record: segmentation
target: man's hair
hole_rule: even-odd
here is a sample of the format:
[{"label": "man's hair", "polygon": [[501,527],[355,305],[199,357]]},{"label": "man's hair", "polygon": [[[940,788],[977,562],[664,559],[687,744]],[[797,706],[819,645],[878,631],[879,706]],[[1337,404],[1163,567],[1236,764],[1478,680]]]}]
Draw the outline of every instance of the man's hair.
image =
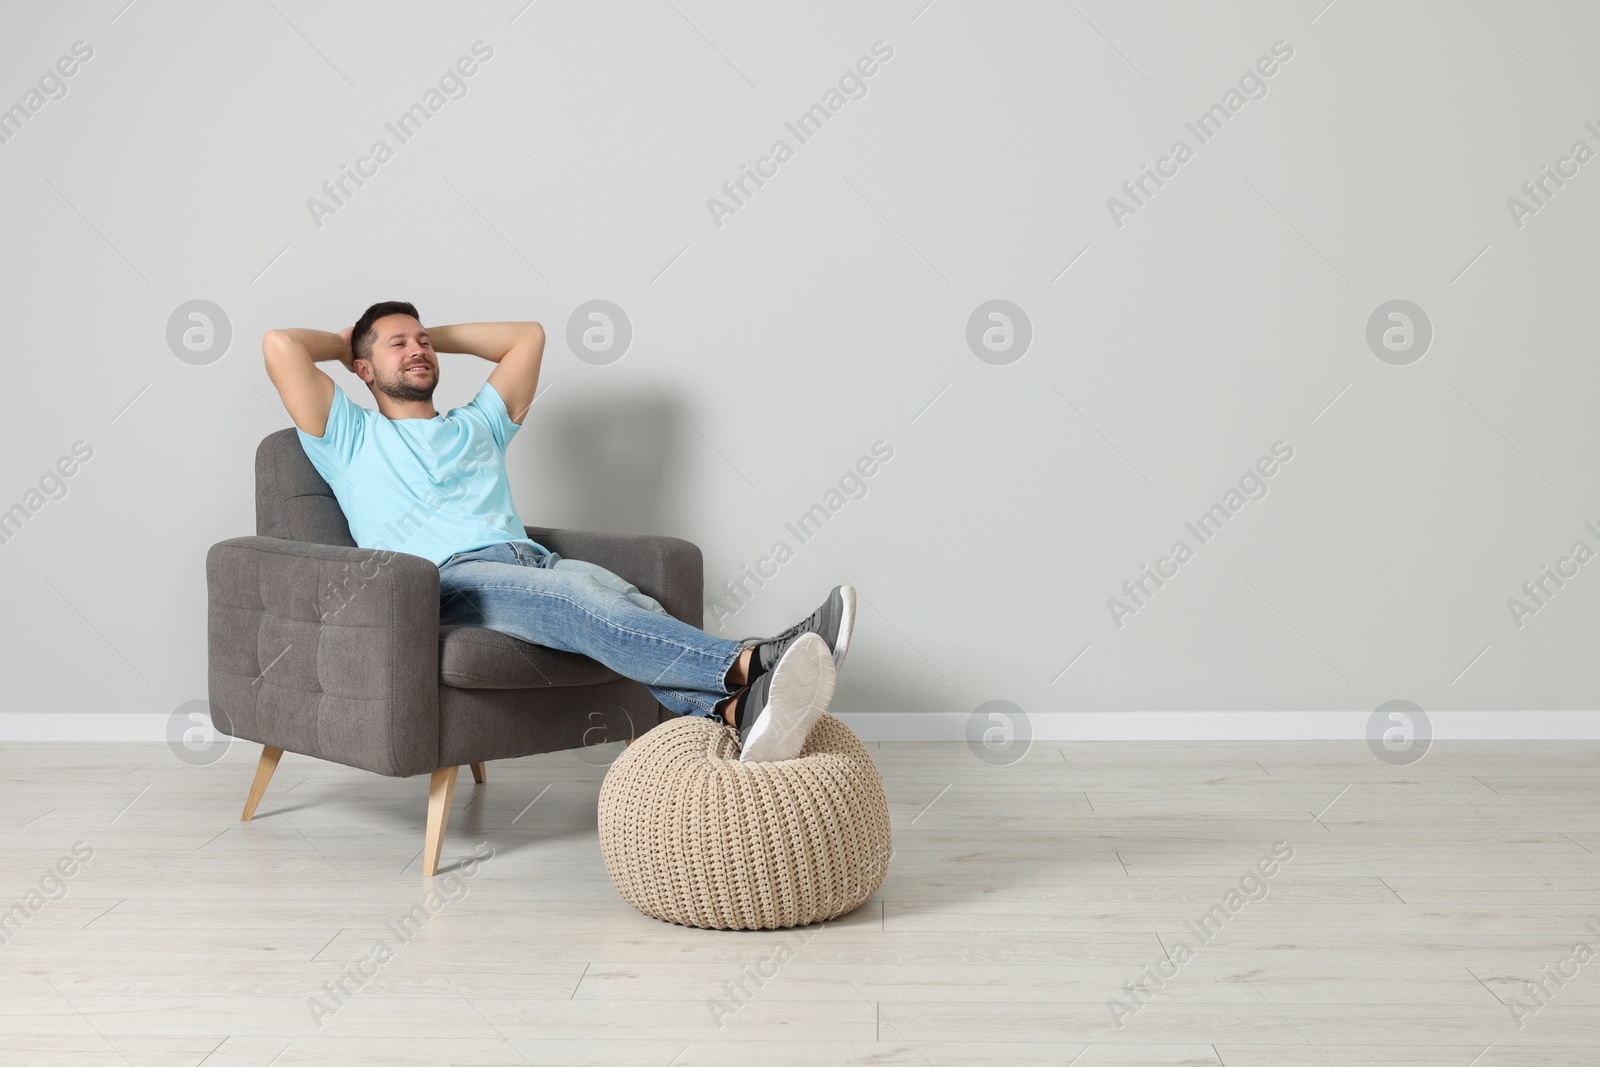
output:
[{"label": "man's hair", "polygon": [[352,358],[372,360],[374,325],[377,320],[389,315],[404,314],[420,320],[417,310],[412,303],[401,301],[386,301],[371,305],[356,322],[351,334]]}]

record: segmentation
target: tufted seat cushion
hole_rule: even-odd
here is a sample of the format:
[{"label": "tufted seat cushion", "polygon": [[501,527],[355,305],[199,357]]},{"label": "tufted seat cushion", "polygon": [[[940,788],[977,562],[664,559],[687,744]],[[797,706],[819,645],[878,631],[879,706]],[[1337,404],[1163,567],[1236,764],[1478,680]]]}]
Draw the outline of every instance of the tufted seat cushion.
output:
[{"label": "tufted seat cushion", "polygon": [[531,644],[499,631],[468,625],[441,625],[440,630],[440,677],[444,684],[457,688],[494,689],[550,688],[591,685],[620,679],[620,675],[589,657]]},{"label": "tufted seat cushion", "polygon": [[736,731],[724,723],[701,716],[684,716],[651,729],[616,759],[603,781],[599,799],[599,835],[604,861],[612,883],[625,900],[647,915],[682,925],[720,929],[776,929],[826,921],[857,908],[879,888],[887,872],[891,851],[890,821],[882,781],[865,747],[839,719],[825,714],[813,729],[799,757],[784,761],[740,763]]}]

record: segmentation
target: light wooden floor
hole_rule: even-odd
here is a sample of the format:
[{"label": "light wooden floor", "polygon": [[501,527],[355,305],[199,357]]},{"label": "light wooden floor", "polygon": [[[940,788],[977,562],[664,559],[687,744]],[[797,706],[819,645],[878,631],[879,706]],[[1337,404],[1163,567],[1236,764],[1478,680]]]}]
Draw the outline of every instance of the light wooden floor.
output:
[{"label": "light wooden floor", "polygon": [[[437,885],[455,891],[408,942],[393,927],[426,893],[419,869],[427,779],[392,780],[287,754],[253,824],[237,822],[259,747],[241,742],[210,766],[186,766],[160,745],[19,743],[0,747],[0,910],[12,907],[80,839],[94,858],[0,947],[0,1064],[19,1065],[558,1065],[999,1064],[1466,1067],[1600,1065],[1600,957],[1585,964],[1518,1028],[1509,1003],[1582,940],[1600,949],[1600,744],[1441,743],[1414,767],[1391,769],[1359,743],[1039,744],[1016,766],[988,767],[957,742],[873,745],[893,806],[896,853],[880,894],[855,913],[807,933],[717,933],[673,927],[634,913],[608,885],[597,846],[594,808],[603,771],[566,752],[490,765],[488,785],[459,784]],[[1186,932],[1279,840],[1294,856],[1206,945]],[[1119,1029],[1106,1002],[1183,939],[1195,954]],[[332,1014],[315,1020],[308,1004],[383,939],[393,952]],[[729,1016],[717,1020],[711,1002],[783,942],[793,954]],[[469,880],[456,867],[474,848],[496,850]]]}]

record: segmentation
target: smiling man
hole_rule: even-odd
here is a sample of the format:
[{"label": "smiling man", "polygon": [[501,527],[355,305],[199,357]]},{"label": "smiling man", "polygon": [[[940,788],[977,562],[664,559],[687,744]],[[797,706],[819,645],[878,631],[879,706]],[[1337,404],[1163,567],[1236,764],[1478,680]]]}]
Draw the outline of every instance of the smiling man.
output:
[{"label": "smiling man", "polygon": [[[339,501],[357,545],[423,555],[440,568],[441,624],[470,623],[510,634],[531,643],[590,656],[623,676],[645,683],[663,706],[677,713],[718,717],[739,731],[742,761],[779,760],[798,755],[814,722],[827,709],[849,643],[855,615],[855,591],[848,584],[835,587],[819,609],[778,635],[736,641],[719,638],[670,616],[660,604],[614,573],[591,563],[561,557],[528,538],[510,491],[503,457],[534,399],[546,337],[538,322],[472,323],[425,328],[413,304],[391,300],[370,306],[353,327],[337,333],[297,328],[269,330],[262,341],[267,370],[297,427],[303,449]],[[433,406],[441,352],[473,354],[497,364],[471,402],[440,415]],[[377,411],[355,404],[315,363],[336,359],[369,386]]]}]

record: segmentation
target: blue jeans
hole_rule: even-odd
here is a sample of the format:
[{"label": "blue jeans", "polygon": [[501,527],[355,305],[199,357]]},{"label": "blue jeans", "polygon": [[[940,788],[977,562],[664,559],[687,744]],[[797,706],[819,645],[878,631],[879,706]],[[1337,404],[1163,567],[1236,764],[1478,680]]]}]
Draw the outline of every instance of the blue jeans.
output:
[{"label": "blue jeans", "polygon": [[586,655],[623,676],[644,683],[663,706],[679,714],[717,716],[715,705],[730,696],[726,675],[747,643],[715,637],[668,614],[661,604],[609,570],[590,563],[565,558],[534,544],[508,541],[453,555],[440,565],[441,625],[466,624],[499,631],[536,645]]}]

